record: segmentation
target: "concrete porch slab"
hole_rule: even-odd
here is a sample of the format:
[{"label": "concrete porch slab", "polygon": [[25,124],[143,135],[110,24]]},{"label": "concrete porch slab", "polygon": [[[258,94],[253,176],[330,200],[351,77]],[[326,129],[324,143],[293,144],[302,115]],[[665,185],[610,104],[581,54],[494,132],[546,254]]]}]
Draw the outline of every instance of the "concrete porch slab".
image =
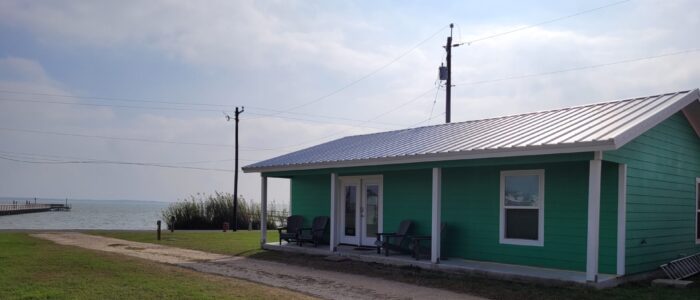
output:
[{"label": "concrete porch slab", "polygon": [[398,266],[411,266],[426,269],[455,273],[463,273],[492,278],[507,280],[527,282],[534,282],[542,284],[579,284],[602,288],[613,287],[623,282],[618,275],[600,274],[597,282],[587,282],[585,272],[563,270],[480,261],[476,261],[453,258],[446,259],[437,264],[433,264],[428,260],[416,260],[408,255],[394,255],[386,256],[379,254],[374,250],[357,250],[356,246],[340,245],[335,252],[331,252],[326,244],[318,247],[306,246],[301,247],[294,244],[287,244],[269,243],[263,245],[263,249],[269,250],[291,252],[311,255],[332,256],[337,256],[359,261],[379,263]]}]

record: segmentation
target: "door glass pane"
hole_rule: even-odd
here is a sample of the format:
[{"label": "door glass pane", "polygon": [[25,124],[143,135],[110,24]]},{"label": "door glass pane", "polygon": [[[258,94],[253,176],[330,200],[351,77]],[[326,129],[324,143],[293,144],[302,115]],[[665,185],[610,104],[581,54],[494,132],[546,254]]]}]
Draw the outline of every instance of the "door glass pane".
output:
[{"label": "door glass pane", "polygon": [[374,237],[378,231],[378,209],[379,189],[379,185],[367,185],[366,190],[366,213],[365,217],[366,227],[366,236],[370,237]]},{"label": "door glass pane", "polygon": [[505,176],[505,193],[504,197],[505,201],[505,206],[538,206],[539,190],[539,176],[535,175],[529,175],[525,176]]},{"label": "door glass pane", "polygon": [[505,238],[514,239],[538,240],[538,221],[539,209],[505,209]]},{"label": "door glass pane", "polygon": [[344,231],[346,236],[355,236],[356,232],[356,213],[357,195],[356,186],[346,186],[345,189],[345,222]]}]

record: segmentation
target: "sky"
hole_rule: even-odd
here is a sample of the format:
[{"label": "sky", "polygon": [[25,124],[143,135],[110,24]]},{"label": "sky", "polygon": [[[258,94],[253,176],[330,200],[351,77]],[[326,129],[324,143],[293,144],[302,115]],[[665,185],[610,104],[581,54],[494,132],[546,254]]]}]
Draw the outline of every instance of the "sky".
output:
[{"label": "sky", "polygon": [[[345,136],[444,123],[445,91],[438,80],[438,67],[445,59],[444,44],[452,22],[454,43],[465,43],[453,49],[452,122],[456,122],[691,89],[700,87],[700,11],[696,1],[613,0],[597,1],[370,1],[22,1],[0,0],[0,196],[175,201],[196,193],[233,192],[234,123],[225,121],[238,105],[246,107],[239,122],[241,166]],[[240,173],[239,192],[245,199],[260,199],[260,175]],[[289,181],[277,179],[270,181],[269,198],[281,204],[289,202]]]}]

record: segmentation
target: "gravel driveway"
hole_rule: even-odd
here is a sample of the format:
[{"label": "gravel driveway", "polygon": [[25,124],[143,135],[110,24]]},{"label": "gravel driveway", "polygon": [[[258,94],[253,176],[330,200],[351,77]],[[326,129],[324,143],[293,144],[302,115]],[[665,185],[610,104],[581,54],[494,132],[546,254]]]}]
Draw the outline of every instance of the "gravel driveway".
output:
[{"label": "gravel driveway", "polygon": [[72,232],[49,233],[33,234],[32,236],[52,241],[58,244],[74,246],[89,249],[117,253],[179,266],[206,273],[238,278],[271,286],[284,288],[327,299],[438,299],[442,300],[455,299],[484,299],[477,297],[444,290],[413,285],[389,280],[339,272],[327,271],[275,262],[223,255],[153,244],[136,242]]}]

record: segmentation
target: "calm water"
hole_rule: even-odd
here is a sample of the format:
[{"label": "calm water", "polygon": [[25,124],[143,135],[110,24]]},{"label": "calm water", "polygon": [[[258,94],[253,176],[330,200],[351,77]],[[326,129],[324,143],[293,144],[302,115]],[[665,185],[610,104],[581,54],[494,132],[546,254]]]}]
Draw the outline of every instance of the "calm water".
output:
[{"label": "calm water", "polygon": [[[136,230],[155,229],[157,220],[161,219],[161,211],[167,207],[168,203],[164,202],[123,200],[72,200],[67,201],[73,208],[69,211],[44,212],[16,215],[0,216],[0,229],[113,229]],[[65,203],[65,199],[57,200],[37,200],[37,203]],[[0,203],[9,204],[13,201],[3,197]],[[20,204],[24,203],[25,199],[20,199]]]}]

